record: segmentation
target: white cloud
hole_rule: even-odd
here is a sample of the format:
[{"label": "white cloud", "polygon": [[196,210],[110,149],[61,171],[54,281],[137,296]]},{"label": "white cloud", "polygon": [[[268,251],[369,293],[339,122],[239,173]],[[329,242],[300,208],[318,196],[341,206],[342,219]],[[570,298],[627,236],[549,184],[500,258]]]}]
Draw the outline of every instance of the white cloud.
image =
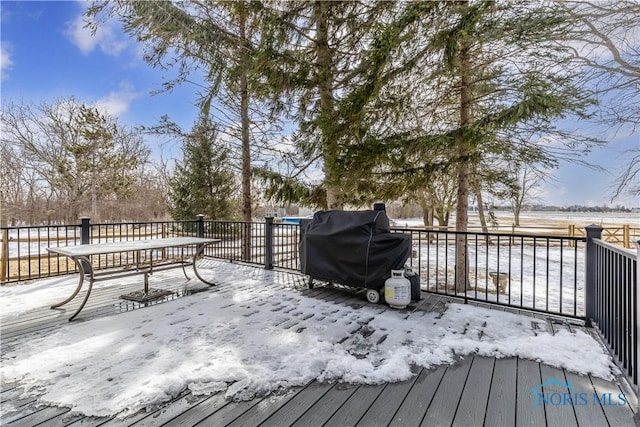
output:
[{"label": "white cloud", "polygon": [[12,68],[13,62],[11,58],[10,50],[10,46],[8,43],[4,42],[0,44],[0,79],[3,80],[8,76],[6,72]]},{"label": "white cloud", "polygon": [[103,53],[114,56],[118,56],[127,46],[127,40],[120,32],[117,20],[110,20],[100,25],[94,34],[87,26],[83,16],[80,15],[72,21],[67,23],[67,27],[65,34],[73,44],[77,46],[83,54],[87,55],[98,47]]},{"label": "white cloud", "polygon": [[132,85],[124,81],[120,86],[120,90],[111,92],[107,95],[97,100],[94,104],[100,111],[111,116],[117,117],[127,112],[131,103],[140,96],[134,89]]}]

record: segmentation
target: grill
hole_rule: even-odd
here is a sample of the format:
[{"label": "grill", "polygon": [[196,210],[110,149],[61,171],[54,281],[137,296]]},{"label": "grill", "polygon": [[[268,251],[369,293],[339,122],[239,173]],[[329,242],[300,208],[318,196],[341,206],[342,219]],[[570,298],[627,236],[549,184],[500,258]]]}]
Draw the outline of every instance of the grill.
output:
[{"label": "grill", "polygon": [[411,247],[411,235],[390,232],[389,219],[382,207],[375,210],[359,211],[319,211],[309,220],[302,220],[299,247],[301,272],[310,276],[309,285],[313,288],[313,280],[316,279],[359,288],[366,288],[374,292],[367,292],[367,299],[373,302],[379,302],[385,281],[391,276],[391,270],[403,268],[410,255]]}]

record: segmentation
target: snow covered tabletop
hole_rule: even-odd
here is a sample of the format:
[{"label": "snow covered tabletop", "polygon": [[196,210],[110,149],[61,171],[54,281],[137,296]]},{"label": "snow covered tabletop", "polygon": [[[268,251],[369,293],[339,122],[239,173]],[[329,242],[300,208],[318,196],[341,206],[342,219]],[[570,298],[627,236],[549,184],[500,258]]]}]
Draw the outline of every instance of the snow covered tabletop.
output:
[{"label": "snow covered tabletop", "polygon": [[74,258],[77,257],[123,252],[161,249],[173,247],[178,247],[201,244],[209,244],[219,242],[221,239],[188,237],[177,237],[173,238],[168,238],[150,239],[104,243],[77,245],[73,246],[55,247],[49,247],[46,249],[50,252],[59,254]]}]

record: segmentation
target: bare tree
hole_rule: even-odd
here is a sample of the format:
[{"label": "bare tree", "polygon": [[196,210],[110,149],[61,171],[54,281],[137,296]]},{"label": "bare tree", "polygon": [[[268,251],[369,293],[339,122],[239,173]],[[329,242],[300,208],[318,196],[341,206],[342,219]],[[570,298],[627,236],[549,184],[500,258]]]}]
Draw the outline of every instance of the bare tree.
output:
[{"label": "bare tree", "polygon": [[617,177],[615,183],[615,188],[610,201],[613,201],[624,194],[628,194],[635,197],[640,196],[640,146],[626,151],[629,159],[628,163],[624,166],[622,171]]},{"label": "bare tree", "polygon": [[[640,2],[628,0],[601,0],[596,2],[590,1],[570,1],[563,4],[572,19],[570,23],[572,29],[561,42],[571,47],[577,61],[584,70],[583,85],[586,91],[591,91],[599,100],[596,120],[618,132],[637,133],[640,126],[640,41]],[[612,201],[626,193],[638,196],[640,189],[637,180],[640,170],[640,149],[636,147],[627,151],[629,160],[615,180]]]},{"label": "bare tree", "polygon": [[[37,195],[40,200],[55,201],[55,205],[48,203],[46,209],[49,219],[54,215],[51,210],[57,211],[57,215],[66,221],[76,221],[89,198],[125,197],[131,194],[132,172],[147,161],[148,151],[138,133],[119,125],[115,119],[102,116],[97,110],[85,106],[72,97],[38,104],[18,104],[10,102],[3,104],[1,119],[3,131],[1,138],[3,145],[11,146],[19,156],[23,167],[30,173],[23,175],[29,179],[23,189],[32,207]],[[108,139],[102,132],[109,128]]]},{"label": "bare tree", "polygon": [[640,34],[638,30],[640,19],[640,2],[628,0],[600,0],[596,2],[588,1],[569,1],[560,5],[568,11],[571,20],[566,23],[570,26],[565,38],[558,41],[571,48],[576,60],[584,69],[584,88],[594,93],[599,99],[599,120],[611,127],[628,127],[632,133],[640,126],[640,61]]},{"label": "bare tree", "polygon": [[4,141],[0,141],[0,228],[9,224],[10,219],[18,217],[24,203],[23,196],[23,181],[24,173],[23,166],[17,154],[12,146]]},{"label": "bare tree", "polygon": [[508,168],[512,181],[506,192],[505,197],[510,203],[514,217],[514,226],[520,226],[520,215],[526,204],[534,201],[536,196],[534,191],[548,178],[545,172],[535,168],[535,166],[527,163],[514,162],[509,164]]}]

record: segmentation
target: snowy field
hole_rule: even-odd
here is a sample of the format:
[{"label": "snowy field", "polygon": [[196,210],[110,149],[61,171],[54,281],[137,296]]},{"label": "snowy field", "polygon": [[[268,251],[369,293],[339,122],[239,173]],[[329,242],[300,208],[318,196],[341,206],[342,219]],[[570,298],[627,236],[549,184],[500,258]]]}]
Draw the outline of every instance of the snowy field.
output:
[{"label": "snowy field", "polygon": [[[626,224],[632,227],[640,227],[640,213],[614,213],[610,212],[606,213],[588,212],[553,212],[525,211],[520,214],[521,226],[529,228],[532,227],[538,227],[543,230],[547,227],[567,227],[571,225],[581,228],[594,224],[606,227],[619,227]],[[507,211],[495,211],[495,218],[500,229],[510,228],[514,222],[514,217],[512,213]],[[392,220],[395,225],[401,227],[423,227],[424,223],[422,218],[394,218]],[[480,227],[480,221],[477,212],[469,212],[469,225],[473,227]],[[455,226],[455,213],[453,213],[450,220],[450,225]],[[487,220],[489,223],[489,218],[487,214]],[[491,231],[491,223],[489,227]]]},{"label": "snowy field", "polygon": [[[593,224],[604,226],[618,226],[627,224],[633,227],[640,227],[640,213],[615,213],[611,212],[607,213],[587,212],[525,212],[521,212],[521,220],[526,224],[533,224],[533,225],[550,222],[556,223],[560,225],[569,224],[573,224],[584,227],[588,225]],[[498,221],[507,223],[513,217],[507,212],[501,212],[497,215]]]},{"label": "snowy field", "polygon": [[[580,331],[559,330],[555,335],[548,333],[544,321],[498,311],[451,303],[443,313],[400,311],[369,305],[358,307],[318,300],[299,294],[300,281],[297,275],[222,262],[212,262],[219,285],[213,289],[157,305],[112,316],[70,323],[54,330],[21,337],[17,341],[3,342],[1,374],[3,383],[17,382],[25,389],[24,398],[36,397],[40,403],[70,407],[76,412],[98,416],[117,414],[124,416],[147,406],[167,401],[187,387],[195,394],[223,393],[230,398],[241,400],[268,394],[313,380],[367,384],[404,380],[412,376],[411,366],[432,367],[474,354],[501,358],[515,356],[539,361],[576,372],[611,379],[615,369],[607,352],[590,336]],[[71,277],[0,288],[3,320],[50,304],[73,289],[76,278]]]}]

